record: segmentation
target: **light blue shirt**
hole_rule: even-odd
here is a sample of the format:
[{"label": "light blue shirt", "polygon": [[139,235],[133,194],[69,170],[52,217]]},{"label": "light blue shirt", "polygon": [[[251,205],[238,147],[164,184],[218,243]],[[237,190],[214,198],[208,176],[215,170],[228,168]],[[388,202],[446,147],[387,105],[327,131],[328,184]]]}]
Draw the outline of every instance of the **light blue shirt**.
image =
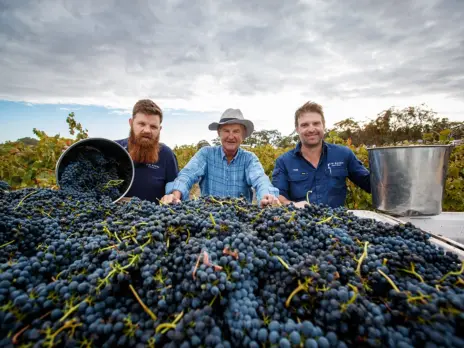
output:
[{"label": "light blue shirt", "polygon": [[199,182],[202,196],[207,196],[230,197],[239,198],[241,194],[251,203],[253,196],[251,188],[255,189],[258,203],[260,202],[264,195],[271,194],[278,198],[279,190],[272,185],[261,164],[257,156],[253,153],[239,148],[235,156],[229,164],[222,146],[218,146],[212,147],[208,146],[200,149],[180,172],[175,180],[166,185],[166,194],[172,193],[175,189],[182,193],[182,200],[188,199],[190,190],[195,183]]}]

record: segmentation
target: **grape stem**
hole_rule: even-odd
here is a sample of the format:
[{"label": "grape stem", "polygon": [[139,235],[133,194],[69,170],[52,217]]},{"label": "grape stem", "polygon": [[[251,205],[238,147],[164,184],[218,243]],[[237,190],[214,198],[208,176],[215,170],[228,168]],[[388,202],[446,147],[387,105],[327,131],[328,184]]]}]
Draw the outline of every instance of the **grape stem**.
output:
[{"label": "grape stem", "polygon": [[[14,335],[13,339],[12,340],[13,344],[18,344],[18,340],[22,333],[23,333],[28,329],[30,328],[30,325],[27,325]],[[41,320],[45,319],[47,316],[51,314],[51,311],[38,318]]]},{"label": "grape stem", "polygon": [[11,241],[6,243],[0,246],[0,249],[5,247],[15,242],[15,240],[13,240]]},{"label": "grape stem", "polygon": [[81,302],[74,306],[69,309],[69,311],[58,321],[62,322],[75,311],[77,310],[79,306],[83,303],[88,302],[88,299],[86,298]]},{"label": "grape stem", "polygon": [[234,257],[236,259],[238,259],[239,258],[238,251],[236,250],[232,252],[228,247],[225,247],[223,250],[223,254],[226,255],[228,255]]},{"label": "grape stem", "polygon": [[199,266],[200,260],[203,253],[203,250],[199,255],[195,266],[193,272],[192,276],[195,281],[196,278],[196,272]]},{"label": "grape stem", "polygon": [[400,292],[399,288],[396,285],[391,278],[382,271],[383,270],[378,269],[378,271],[390,284],[395,291]]},{"label": "grape stem", "polygon": [[347,307],[355,302],[355,301],[357,297],[359,292],[357,288],[351,284],[348,284],[349,287],[353,290],[353,294],[351,298],[349,299],[347,303],[342,304],[341,308],[341,312],[342,312],[346,311]]},{"label": "grape stem", "polygon": [[21,200],[18,204],[14,209],[15,210],[20,206],[22,205],[25,200],[26,199],[32,195],[37,193],[40,191],[36,190],[38,191],[34,191],[28,194],[22,199]]},{"label": "grape stem", "polygon": [[358,262],[357,269],[356,268],[356,272],[361,278],[361,272],[362,262],[367,258],[368,252],[368,246],[369,242],[365,242],[364,246],[364,250]]},{"label": "grape stem", "polygon": [[294,296],[298,293],[302,291],[308,291],[309,289],[309,284],[311,284],[312,280],[312,278],[306,278],[304,282],[300,282],[302,281],[298,280],[299,286],[290,294],[285,303],[285,307],[289,307],[291,301]]},{"label": "grape stem", "polygon": [[462,268],[458,271],[450,272],[444,275],[438,282],[440,283],[444,281],[447,277],[452,276],[458,276],[463,274],[464,270],[464,262],[462,262],[461,267]]},{"label": "grape stem", "polygon": [[160,324],[156,327],[155,332],[158,333],[161,331],[162,335],[171,329],[175,329],[178,322],[180,321],[184,314],[183,310],[179,315],[178,314],[172,323],[166,323]]},{"label": "grape stem", "polygon": [[154,321],[158,320],[157,319],[156,315],[149,309],[139,296],[138,294],[132,285],[131,283],[129,286],[129,287],[132,292],[136,298],[139,303],[145,311],[151,318]]},{"label": "grape stem", "polygon": [[281,257],[276,255],[277,256],[275,256],[286,269],[289,270],[289,266],[288,265]]},{"label": "grape stem", "polygon": [[411,268],[410,270],[406,269],[401,269],[401,271],[411,274],[415,276],[419,279],[421,283],[424,283],[424,280],[422,276],[415,271],[415,267],[414,263],[411,262],[410,264]]}]

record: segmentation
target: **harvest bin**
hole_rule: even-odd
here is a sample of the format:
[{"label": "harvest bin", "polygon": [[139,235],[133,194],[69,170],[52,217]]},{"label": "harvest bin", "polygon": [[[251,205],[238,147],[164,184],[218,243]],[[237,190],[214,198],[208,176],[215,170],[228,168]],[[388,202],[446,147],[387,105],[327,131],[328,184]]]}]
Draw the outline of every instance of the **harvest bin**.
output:
[{"label": "harvest bin", "polygon": [[135,174],[134,164],[128,152],[120,145],[112,140],[101,138],[88,138],[79,141],[71,145],[59,158],[56,165],[55,173],[57,185],[60,186],[60,179],[63,172],[66,167],[70,162],[75,161],[78,155],[96,151],[102,153],[105,157],[115,159],[118,164],[118,174],[119,178],[125,180],[121,185],[120,192],[124,192],[113,202],[117,202],[122,199],[132,186]]},{"label": "harvest bin", "polygon": [[446,145],[422,145],[420,146],[386,147],[368,148],[372,201],[374,208],[394,216],[424,216],[439,215],[442,211],[442,204],[448,167],[452,146]]}]

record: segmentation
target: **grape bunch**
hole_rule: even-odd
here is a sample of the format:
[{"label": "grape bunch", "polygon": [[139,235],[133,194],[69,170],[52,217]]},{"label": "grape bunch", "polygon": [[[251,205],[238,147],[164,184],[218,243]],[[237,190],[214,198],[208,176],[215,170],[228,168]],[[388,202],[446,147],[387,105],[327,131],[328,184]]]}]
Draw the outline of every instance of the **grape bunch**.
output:
[{"label": "grape bunch", "polygon": [[357,217],[343,208],[334,209],[323,205],[311,205],[299,210],[292,205],[261,208],[236,198],[205,197],[172,205],[160,205],[134,198],[130,202],[113,203],[111,197],[78,190],[26,189],[0,194],[0,346],[5,347],[281,347],[464,347],[464,264],[456,255],[434,245],[424,232],[410,224],[391,225]]},{"label": "grape bunch", "polygon": [[108,157],[96,151],[89,151],[80,154],[65,167],[60,179],[60,187],[64,190],[73,194],[84,193],[98,197],[109,196],[113,201],[119,198],[125,192],[121,192],[124,179],[120,178],[118,172],[118,162],[113,158]]}]

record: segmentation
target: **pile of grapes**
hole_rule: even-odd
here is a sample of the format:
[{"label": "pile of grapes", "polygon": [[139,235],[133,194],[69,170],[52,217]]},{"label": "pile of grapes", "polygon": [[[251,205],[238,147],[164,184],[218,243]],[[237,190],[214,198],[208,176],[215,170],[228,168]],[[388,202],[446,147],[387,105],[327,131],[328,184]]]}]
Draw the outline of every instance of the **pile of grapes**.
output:
[{"label": "pile of grapes", "polygon": [[75,159],[65,166],[61,175],[59,184],[62,189],[72,194],[86,193],[88,195],[92,195],[99,199],[104,196],[108,196],[114,201],[123,195],[123,190],[125,186],[121,186],[125,180],[120,177],[120,173],[118,172],[119,164],[116,159],[106,156],[101,153],[94,150],[95,151],[88,151],[78,154]]},{"label": "pile of grapes", "polygon": [[39,189],[8,190],[7,185],[0,189],[0,347],[7,347],[304,347],[464,347],[464,266],[457,256],[435,247],[424,233],[409,224],[393,226],[357,217],[345,210],[312,205],[299,210],[292,206],[259,208],[241,199],[210,197],[188,201],[175,205],[158,205],[135,198],[129,202],[112,203],[110,198],[63,190]]}]

